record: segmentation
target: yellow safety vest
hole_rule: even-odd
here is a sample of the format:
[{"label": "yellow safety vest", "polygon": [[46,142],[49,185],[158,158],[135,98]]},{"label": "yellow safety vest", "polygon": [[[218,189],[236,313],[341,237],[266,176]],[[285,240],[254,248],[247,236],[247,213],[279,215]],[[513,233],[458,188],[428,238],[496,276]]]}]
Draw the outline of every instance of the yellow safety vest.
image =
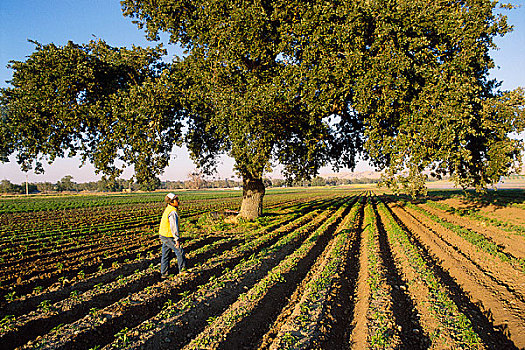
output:
[{"label": "yellow safety vest", "polygon": [[167,237],[174,237],[172,232],[171,230],[170,223],[168,217],[172,212],[177,212],[176,208],[168,204],[163,213],[160,224],[159,231],[159,235]]}]

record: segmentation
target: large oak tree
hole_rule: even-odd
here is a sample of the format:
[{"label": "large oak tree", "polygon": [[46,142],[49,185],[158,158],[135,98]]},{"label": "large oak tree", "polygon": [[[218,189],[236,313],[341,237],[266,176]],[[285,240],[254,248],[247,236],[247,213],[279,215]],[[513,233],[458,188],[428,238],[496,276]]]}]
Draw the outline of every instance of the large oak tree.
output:
[{"label": "large oak tree", "polygon": [[[187,126],[185,140],[195,161],[206,172],[212,171],[220,154],[226,153],[234,158],[236,169],[243,179],[244,195],[240,214],[248,219],[261,215],[264,192],[263,173],[276,164],[282,164],[287,177],[309,178],[325,165],[354,168],[357,155],[362,155],[380,170],[385,170],[385,183],[415,193],[422,191],[427,169],[438,175],[450,174],[459,185],[481,188],[497,181],[511,170],[521,158],[522,143],[510,138],[509,133],[524,131],[523,90],[502,92],[488,74],[493,65],[488,51],[494,47],[493,38],[509,31],[505,16],[494,16],[496,3],[487,0],[465,1],[396,0],[326,1],[249,1],[123,0],[122,11],[144,29],[151,40],[159,40],[159,32],[168,32],[171,41],[186,49],[184,57],[169,64],[160,63],[159,49],[141,50],[111,49],[101,42],[78,47],[72,44],[59,49],[53,46],[40,46],[27,62],[14,62],[13,88],[2,91],[6,112],[1,127],[10,129],[12,137],[3,138],[2,153],[9,154],[16,150],[23,165],[41,155],[62,156],[64,148],[74,153],[79,151],[104,172],[117,171],[111,165],[115,157],[135,165],[136,170],[156,174],[166,165],[168,153],[180,134],[182,122]],[[51,122],[34,133],[25,123],[31,114]],[[72,75],[67,72],[69,48],[81,56]],[[57,67],[52,54],[42,54],[48,49],[63,53]],[[47,93],[32,97],[31,88]],[[99,53],[97,46],[106,48]]]}]

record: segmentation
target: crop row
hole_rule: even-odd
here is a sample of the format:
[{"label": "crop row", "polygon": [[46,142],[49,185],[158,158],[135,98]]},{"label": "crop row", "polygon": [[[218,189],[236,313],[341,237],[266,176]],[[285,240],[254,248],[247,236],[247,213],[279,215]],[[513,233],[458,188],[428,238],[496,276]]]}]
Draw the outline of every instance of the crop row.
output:
[{"label": "crop row", "polygon": [[[69,211],[56,216],[59,213],[53,213],[54,219],[46,217],[39,220],[38,216],[27,214],[21,219],[11,218],[16,224],[6,223],[2,229],[4,237],[2,242],[16,242],[40,239],[53,239],[79,233],[84,234],[101,233],[129,227],[142,226],[156,222],[160,217],[162,204],[157,203],[148,207],[130,208],[126,210],[119,208],[106,208],[97,212],[86,212]],[[187,203],[181,211],[181,215],[187,217],[200,214],[207,211],[229,209],[238,205],[238,200],[227,199],[210,203]]]},{"label": "crop row", "polygon": [[[163,198],[167,192],[159,193],[145,193],[123,194],[101,195],[75,195],[53,196],[39,196],[19,197],[5,198],[0,201],[0,213],[30,212],[56,210],[87,208],[91,209],[100,207],[128,205],[138,203],[149,203],[162,202]],[[203,200],[221,198],[239,197],[243,194],[239,191],[218,191],[211,193],[208,191],[201,192],[197,191],[186,191],[180,195],[182,200]]]},{"label": "crop row", "polygon": [[[153,204],[162,202],[167,192],[157,192],[153,193],[112,194],[100,195],[87,195],[83,194],[75,195],[51,196],[44,196],[38,195],[9,197],[0,199],[0,214],[38,212],[57,211],[85,209],[90,210],[107,207],[124,207],[137,204],[141,205],[146,204]],[[231,198],[239,200],[242,198],[242,191],[236,190],[225,190],[223,191],[182,191],[178,192],[182,202],[196,201],[225,200]],[[271,202],[273,197],[282,198],[283,196],[294,197],[307,197],[306,193],[293,190],[268,190],[266,198]],[[322,191],[314,194],[316,196],[323,195]]]},{"label": "crop row", "polygon": [[[149,231],[143,232],[125,232],[116,236],[112,245],[112,239],[103,238],[99,241],[98,250],[91,253],[87,246],[73,254],[79,256],[75,259],[71,254],[59,257],[63,259],[50,265],[41,259],[33,261],[33,268],[24,261],[19,267],[13,266],[4,272],[12,271],[13,276],[10,281],[17,283],[17,288],[10,287],[10,300],[20,297],[21,293],[30,291],[30,287],[35,289],[36,294],[46,290],[42,287],[51,285],[58,280],[63,288],[64,282],[74,283],[78,274],[83,275],[76,280],[83,280],[95,272],[99,274],[110,268],[114,268],[123,263],[134,260],[139,260],[151,255],[158,250],[159,246],[157,235]],[[183,233],[186,239],[200,234],[191,231]],[[4,287],[8,287],[9,280],[4,277],[3,282]],[[44,271],[51,271],[45,276]],[[299,213],[301,207],[297,206]],[[34,275],[33,279],[27,277]],[[18,283],[15,279],[21,279]],[[39,280],[45,284],[38,283]],[[21,271],[21,266],[25,267]]]},{"label": "crop row", "polygon": [[[133,348],[145,346],[152,347],[164,346],[168,341],[170,347],[179,347],[185,344],[187,336],[196,336],[199,330],[204,328],[208,322],[206,320],[211,322],[237,300],[240,294],[248,290],[260,281],[281,261],[296,251],[298,247],[311,247],[312,237],[321,235],[318,228],[328,218],[332,216],[335,209],[329,209],[321,213],[312,212],[311,217],[305,224],[281,237],[277,242],[265,249],[260,250],[214,279],[209,280],[206,284],[201,285],[195,292],[182,298],[177,302],[163,310],[159,314],[128,331],[106,347],[111,348]],[[181,325],[188,322],[192,323],[182,329]],[[340,203],[333,203],[333,208],[337,208]],[[295,260],[301,258],[296,256]]]},{"label": "crop row", "polygon": [[[158,282],[158,268],[156,264],[127,276],[121,276],[112,282],[106,283],[86,292],[73,295],[64,300],[45,306],[45,311],[41,306],[34,315],[33,319],[39,319],[41,324],[46,324],[48,328],[39,331],[44,337],[38,343],[53,343],[56,338],[61,339],[60,343],[68,344],[68,339],[75,333],[77,340],[71,340],[72,345],[79,341],[82,345],[82,339],[90,339],[86,335],[106,327],[114,328],[113,323],[118,321],[119,317],[124,320],[135,314],[134,309],[146,306],[150,310],[157,310],[156,305],[161,305],[173,296],[174,290],[180,290],[191,285],[195,286],[219,273],[233,264],[269,244],[286,230],[308,219],[311,215],[300,216],[302,206],[298,206],[298,211],[290,215],[281,217],[267,226],[273,231],[266,233],[266,228],[255,230],[245,235],[228,237],[197,249],[192,249],[189,258],[194,263],[192,275],[182,280],[177,276],[171,280]],[[74,314],[78,321],[61,326],[58,322],[65,319],[64,313]],[[18,337],[21,333],[16,330],[16,324],[12,324],[12,334]],[[105,319],[98,323],[99,315],[112,315],[111,319]],[[48,317],[42,315],[50,315],[55,321],[50,323]],[[126,295],[131,292],[130,296],[122,298],[123,291]],[[58,328],[48,333],[53,325]],[[28,325],[26,334],[33,328]],[[288,224],[282,224],[288,220],[292,222]],[[59,312],[55,317],[52,312]],[[33,332],[30,337],[38,335]],[[174,289],[174,284],[180,287]],[[242,241],[247,243],[238,245]],[[68,310],[77,310],[72,313]],[[215,252],[220,255],[214,256]],[[40,317],[36,316],[40,312]],[[28,347],[36,346],[33,344]]]},{"label": "crop row", "polygon": [[[130,225],[130,218],[123,217],[120,222],[107,225],[104,232],[100,229],[91,225],[81,224],[66,232],[44,238],[28,238],[27,242],[15,244],[12,249],[8,244],[3,244],[3,250],[0,256],[5,268],[0,276],[2,297],[6,296],[10,301],[35,287],[37,292],[61,279],[70,281],[80,274],[80,279],[89,274],[129,260],[133,260],[149,254],[158,248],[156,234],[150,229],[158,224],[160,214],[156,213],[148,216],[141,216],[133,218],[134,224]],[[192,225],[191,219],[183,221],[185,227]],[[185,235],[190,237],[195,231],[190,228]],[[188,218],[188,211],[182,213],[183,218]],[[223,206],[229,207],[231,203],[225,202]]]},{"label": "crop row", "polygon": [[[377,224],[377,218],[371,203],[371,197],[368,197],[364,210],[363,231],[363,243],[361,255],[360,281],[358,292],[358,299],[354,316],[355,327],[351,336],[351,343],[359,348],[382,349],[397,349],[400,345],[400,326],[396,325],[393,309],[392,287],[387,280],[387,272],[380,254],[379,231]],[[400,288],[397,284],[393,286]]]},{"label": "crop row", "polygon": [[[50,251],[41,261],[50,267],[40,281],[45,288],[22,294],[33,285],[24,279],[18,283],[20,294],[0,304],[0,342],[4,348],[39,349],[130,349],[141,348],[222,349],[226,348],[251,349],[371,348],[378,349],[411,348],[513,348],[525,346],[523,273],[512,260],[502,259],[497,252],[518,258],[499,245],[493,253],[479,245],[499,244],[487,229],[480,231],[468,221],[463,223],[451,214],[421,202],[409,203],[394,196],[356,195],[352,192],[327,191],[319,196],[281,194],[267,202],[264,216],[254,221],[226,225],[220,212],[184,216],[182,220],[189,271],[161,279],[158,266],[160,245],[154,227],[146,226],[123,230],[91,239],[81,262],[82,251],[66,243],[60,246],[72,263],[63,265],[60,274]],[[103,253],[115,251],[101,264]],[[17,265],[8,265],[5,270],[14,273]],[[126,239],[127,234],[136,235],[137,241]],[[78,276],[81,265],[84,276]]]},{"label": "crop row", "polygon": [[220,316],[216,318],[196,337],[184,349],[199,349],[203,348],[212,349],[219,348],[226,340],[227,335],[231,337],[231,331],[236,327],[260,306],[265,296],[273,289],[286,282],[286,276],[297,274],[300,264],[313,249],[323,235],[327,234],[329,227],[341,217],[346,210],[348,203],[343,203],[335,213],[329,219],[325,220],[321,226],[308,237],[298,249],[284,259],[265,276],[246,292],[241,294],[235,302],[224,312]]},{"label": "crop row", "polygon": [[266,346],[270,349],[292,349],[317,347],[316,341],[319,337],[322,320],[326,317],[328,300],[336,285],[336,281],[345,261],[342,257],[346,255],[350,243],[355,237],[355,227],[362,202],[356,202],[350,212],[335,231],[334,237],[318,260],[315,266],[305,280],[306,284],[297,303],[295,303],[290,316],[283,320],[273,339]]},{"label": "crop row", "polygon": [[525,236],[525,227],[522,225],[514,224],[510,222],[500,219],[492,218],[482,214],[477,210],[461,209],[457,209],[452,207],[446,204],[428,200],[427,204],[433,207],[446,211],[454,213],[461,216],[465,216],[485,223],[491,225],[493,225],[509,233],[518,235]]},{"label": "crop row", "polygon": [[[418,212],[391,201],[388,207],[394,218],[394,224],[400,227],[419,255],[426,263],[426,267],[444,289],[447,296],[468,319],[472,328],[482,341],[484,346],[500,348],[525,346],[525,331],[523,324],[525,305],[523,298],[522,279],[517,271],[509,265],[480,250],[457,234]],[[418,310],[423,326],[433,319],[424,316],[432,315],[428,310]],[[410,275],[406,277],[410,282],[413,279]],[[437,338],[429,338],[430,342]],[[431,301],[430,305],[437,305]],[[431,336],[433,332],[426,332]]]},{"label": "crop row", "polygon": [[[471,229],[467,230],[462,226],[445,221],[438,217],[434,218],[435,215],[428,216],[410,206],[405,205],[402,212],[397,209],[400,214],[407,217],[409,221],[416,222],[420,232],[427,232],[430,238],[451,253],[463,259],[477,271],[481,273],[493,283],[506,290],[519,300],[525,301],[525,291],[522,287],[524,272],[516,262],[517,259],[508,253],[490,254],[490,250],[482,248],[489,244],[494,244],[492,238],[484,236]],[[476,245],[481,240],[475,240],[471,237],[482,237],[483,247]],[[503,251],[504,247],[498,245],[497,249]]]},{"label": "crop row", "polygon": [[473,329],[470,320],[458,309],[456,304],[450,298],[445,287],[440,282],[419,251],[418,247],[413,244],[406,233],[396,222],[384,204],[380,202],[377,207],[395,255],[408,281],[408,290],[416,302],[416,306],[422,318],[423,326],[434,347],[470,348],[475,349],[481,347],[482,341]]},{"label": "crop row", "polygon": [[420,207],[410,203],[406,203],[405,205],[410,208],[416,210],[446,228],[452,231],[481,250],[489,254],[498,258],[502,261],[510,264],[525,273],[525,258],[515,257],[505,252],[504,248],[494,242],[491,237],[487,237],[473,230],[470,230],[462,226],[447,221],[434,214],[431,213]]}]

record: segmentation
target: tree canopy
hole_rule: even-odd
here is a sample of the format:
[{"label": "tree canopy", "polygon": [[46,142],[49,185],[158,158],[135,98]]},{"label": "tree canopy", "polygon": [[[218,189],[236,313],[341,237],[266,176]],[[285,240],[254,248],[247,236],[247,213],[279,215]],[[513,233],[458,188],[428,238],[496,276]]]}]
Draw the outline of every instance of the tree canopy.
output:
[{"label": "tree canopy", "polygon": [[171,73],[168,66],[160,60],[165,51],[161,46],[149,49],[135,47],[131,49],[111,47],[101,40],[82,45],[70,42],[61,47],[53,44],[43,45],[34,41],[37,50],[24,62],[12,61],[10,66],[14,71],[11,87],[2,90],[3,115],[0,128],[7,131],[0,134],[0,153],[5,158],[15,150],[23,171],[35,167],[35,172],[41,172],[43,159],[51,162],[58,157],[81,155],[83,161],[89,160],[97,169],[115,179],[123,171],[119,165],[134,165],[137,179],[140,183],[154,182],[157,175],[167,166],[173,145],[181,143],[181,111],[168,80]]},{"label": "tree canopy", "polygon": [[65,148],[72,154],[79,152],[105,173],[116,172],[112,164],[116,158],[135,165],[138,177],[158,174],[167,163],[171,147],[180,139],[182,122],[186,127],[185,140],[193,158],[205,173],[213,171],[219,154],[227,153],[235,159],[235,168],[243,178],[244,194],[241,215],[252,219],[262,213],[263,173],[276,164],[283,164],[285,176],[297,179],[313,177],[321,166],[354,168],[358,156],[362,156],[384,172],[385,183],[416,194],[424,189],[425,169],[436,175],[450,174],[459,185],[481,188],[497,181],[521,160],[522,143],[508,135],[524,130],[524,90],[500,91],[498,82],[489,79],[489,71],[494,65],[489,53],[495,36],[504,35],[511,29],[505,17],[494,14],[497,3],[489,0],[453,1],[406,0],[317,1],[248,1],[122,0],[122,10],[153,40],[159,40],[159,32],[168,32],[171,42],[178,43],[186,50],[183,58],[164,64],[160,59],[163,49],[114,49],[99,41],[83,45],[69,44],[62,48],[38,45],[37,50],[27,61],[11,63],[15,73],[11,88],[3,91],[3,103],[7,111],[0,127],[13,129],[12,136],[3,139],[1,150],[4,155],[17,151],[19,161],[25,166],[39,155],[62,156]]}]

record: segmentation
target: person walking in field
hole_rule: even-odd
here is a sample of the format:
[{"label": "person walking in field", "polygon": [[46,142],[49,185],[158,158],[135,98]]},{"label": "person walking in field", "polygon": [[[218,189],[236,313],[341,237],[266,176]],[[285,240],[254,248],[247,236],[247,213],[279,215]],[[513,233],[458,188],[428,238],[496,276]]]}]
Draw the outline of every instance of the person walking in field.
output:
[{"label": "person walking in field", "polygon": [[172,250],[175,254],[178,262],[179,273],[185,271],[186,267],[186,261],[184,251],[180,243],[179,224],[178,208],[180,203],[178,198],[174,193],[170,193],[165,196],[165,201],[167,204],[162,216],[159,229],[159,236],[162,243],[161,256],[161,266],[160,270],[162,278],[167,278],[171,257],[170,251]]}]

